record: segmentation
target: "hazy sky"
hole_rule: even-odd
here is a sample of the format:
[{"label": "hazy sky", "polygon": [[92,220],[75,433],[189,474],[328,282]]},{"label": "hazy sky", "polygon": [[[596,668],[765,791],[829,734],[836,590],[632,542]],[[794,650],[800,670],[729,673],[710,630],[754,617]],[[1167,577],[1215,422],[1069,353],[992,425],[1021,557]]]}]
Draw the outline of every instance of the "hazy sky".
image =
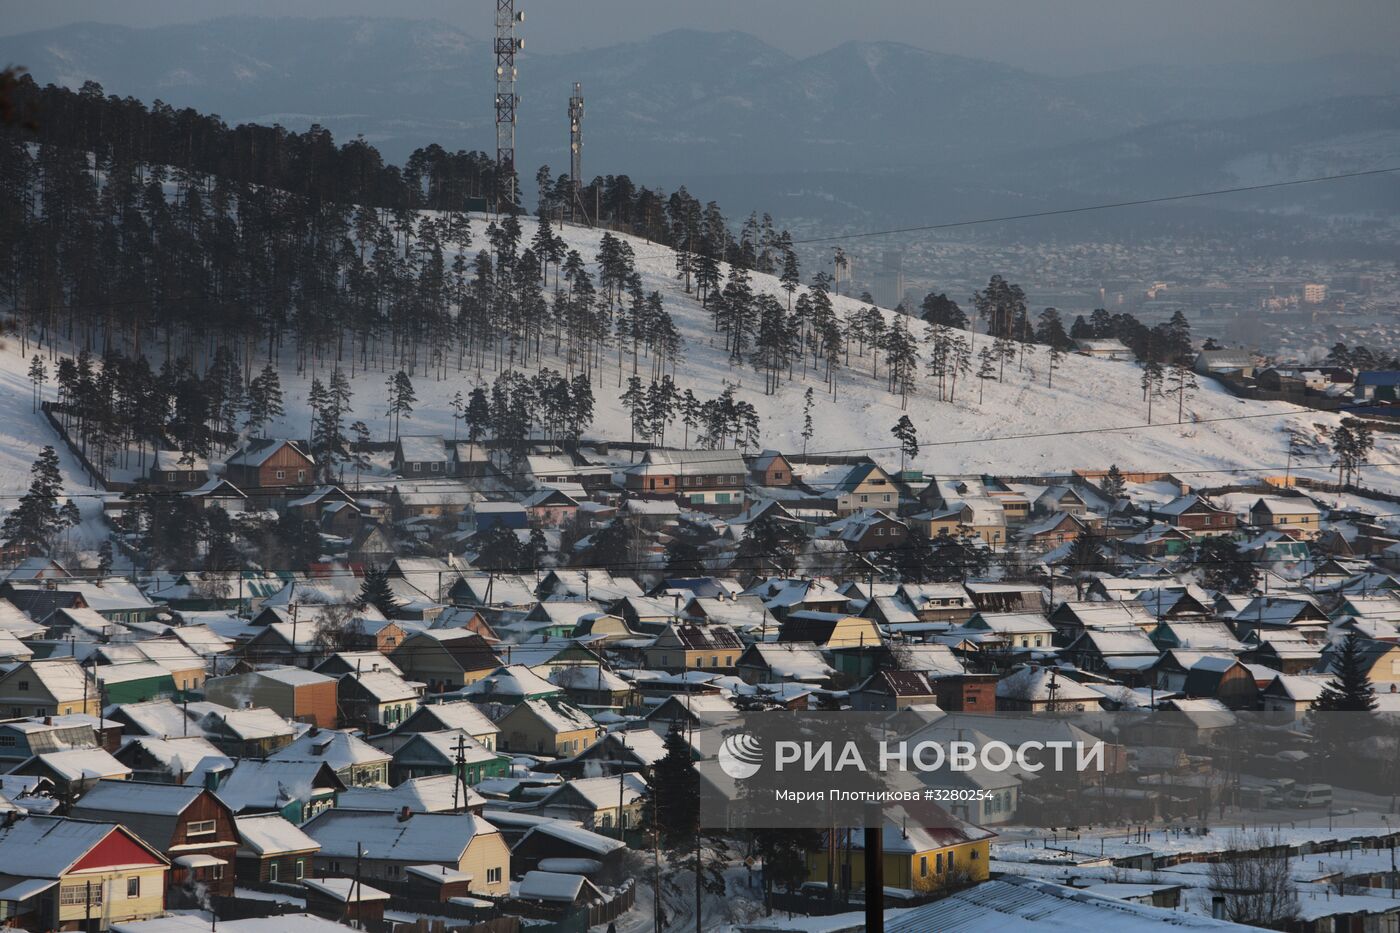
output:
[{"label": "hazy sky", "polygon": [[[797,55],[823,50],[850,39],[896,39],[934,50],[1008,62],[1036,70],[1076,74],[1143,62],[1199,63],[1292,59],[1347,52],[1393,52],[1400,47],[1400,0],[668,0],[516,0],[526,14],[527,49],[559,51],[641,38],[675,27],[744,30]],[[490,33],[491,0],[237,0],[3,0],[0,33],[18,33],[86,20],[142,26],[203,19],[237,12],[259,15],[384,15],[440,19],[478,36]]]}]

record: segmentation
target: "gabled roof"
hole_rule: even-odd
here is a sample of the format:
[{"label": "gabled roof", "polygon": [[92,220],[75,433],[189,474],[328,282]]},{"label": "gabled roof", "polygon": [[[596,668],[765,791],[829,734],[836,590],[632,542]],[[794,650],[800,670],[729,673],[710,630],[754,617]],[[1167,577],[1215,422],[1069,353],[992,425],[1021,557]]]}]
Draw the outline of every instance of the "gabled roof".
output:
[{"label": "gabled roof", "polygon": [[288,745],[269,756],[268,761],[303,761],[324,762],[338,772],[350,767],[390,762],[391,756],[347,731],[323,729],[312,729],[300,736]]},{"label": "gabled roof", "polygon": [[227,459],[227,466],[235,466],[260,467],[265,463],[284,446],[290,447],[309,461],[315,461],[292,441],[283,439],[263,438],[256,438],[251,440]]},{"label": "gabled roof", "polygon": [[22,867],[24,875],[37,878],[60,878],[88,853],[114,832],[121,833],[150,854],[150,866],[166,865],[166,860],[160,853],[134,834],[113,823],[32,815],[0,828],[0,863],[14,868]]},{"label": "gabled roof", "polygon": [[314,852],[319,848],[319,844],[299,828],[277,813],[240,815],[234,819],[241,842],[239,854],[246,852],[261,856],[272,856],[298,852]]},{"label": "gabled roof", "polygon": [[400,435],[397,441],[397,451],[404,462],[446,462],[448,458],[448,450],[447,443],[441,435]]},{"label": "gabled roof", "polygon": [[471,814],[416,813],[401,821],[397,814],[372,811],[341,810],[332,808],[323,811],[303,826],[305,832],[320,844],[322,857],[355,858],[362,844],[369,840],[375,860],[409,861],[415,864],[445,862],[457,865],[472,842],[479,836],[497,835],[498,830],[486,820]]}]

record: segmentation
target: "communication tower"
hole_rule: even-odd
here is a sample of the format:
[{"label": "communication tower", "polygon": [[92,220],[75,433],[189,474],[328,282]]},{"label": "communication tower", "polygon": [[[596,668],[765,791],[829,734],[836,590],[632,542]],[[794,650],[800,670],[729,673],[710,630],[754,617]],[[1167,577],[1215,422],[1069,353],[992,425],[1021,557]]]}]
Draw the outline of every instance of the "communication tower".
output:
[{"label": "communication tower", "polygon": [[524,13],[515,10],[514,0],[497,0],[495,52],[496,68],[495,122],[496,126],[496,160],[502,175],[502,186],[498,194],[507,206],[515,204],[515,140],[516,116],[519,100],[516,90],[517,71],[515,63],[516,53],[523,49],[524,41],[515,35],[516,24],[524,21]]}]

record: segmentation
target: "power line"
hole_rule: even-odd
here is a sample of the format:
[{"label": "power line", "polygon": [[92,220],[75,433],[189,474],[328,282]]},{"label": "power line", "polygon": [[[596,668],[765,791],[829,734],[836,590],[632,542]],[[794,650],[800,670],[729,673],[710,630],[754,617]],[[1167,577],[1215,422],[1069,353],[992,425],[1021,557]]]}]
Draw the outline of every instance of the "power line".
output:
[{"label": "power line", "polygon": [[1400,172],[1400,166],[1394,167],[1327,175],[1277,182],[1200,191],[1196,192],[1041,211],[873,231],[792,240],[794,245],[830,242],[908,233],[931,231],[1022,220],[1164,203],[1232,194],[1289,187]]}]

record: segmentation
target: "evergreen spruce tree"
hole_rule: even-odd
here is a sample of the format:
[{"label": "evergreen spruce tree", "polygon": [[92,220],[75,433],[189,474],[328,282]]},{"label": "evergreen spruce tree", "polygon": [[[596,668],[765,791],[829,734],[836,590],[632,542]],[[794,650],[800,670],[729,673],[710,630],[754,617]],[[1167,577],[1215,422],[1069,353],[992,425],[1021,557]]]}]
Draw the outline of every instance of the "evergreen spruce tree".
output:
[{"label": "evergreen spruce tree", "polygon": [[919,446],[916,428],[907,415],[902,415],[892,429],[891,433],[899,443],[901,459],[900,471],[904,471],[906,464],[906,460],[916,458],[919,452]]},{"label": "evergreen spruce tree", "polygon": [[366,569],[360,590],[358,604],[361,608],[372,606],[379,610],[385,617],[392,618],[399,607],[399,602],[390,585],[386,571],[376,565]]},{"label": "evergreen spruce tree", "polygon": [[1348,634],[1336,651],[1331,665],[1332,677],[1323,687],[1321,692],[1310,708],[1319,712],[1370,712],[1376,708],[1375,689],[1369,678],[1363,659],[1363,637],[1354,631]]},{"label": "evergreen spruce tree", "polygon": [[59,460],[53,446],[45,446],[31,467],[31,483],[29,489],[6,516],[0,530],[7,547],[24,548],[34,552],[46,552],[67,524],[58,500],[63,488]]},{"label": "evergreen spruce tree", "polygon": [[1116,463],[1111,465],[1100,484],[1100,488],[1107,497],[1113,500],[1124,498],[1126,486],[1124,478]]}]

